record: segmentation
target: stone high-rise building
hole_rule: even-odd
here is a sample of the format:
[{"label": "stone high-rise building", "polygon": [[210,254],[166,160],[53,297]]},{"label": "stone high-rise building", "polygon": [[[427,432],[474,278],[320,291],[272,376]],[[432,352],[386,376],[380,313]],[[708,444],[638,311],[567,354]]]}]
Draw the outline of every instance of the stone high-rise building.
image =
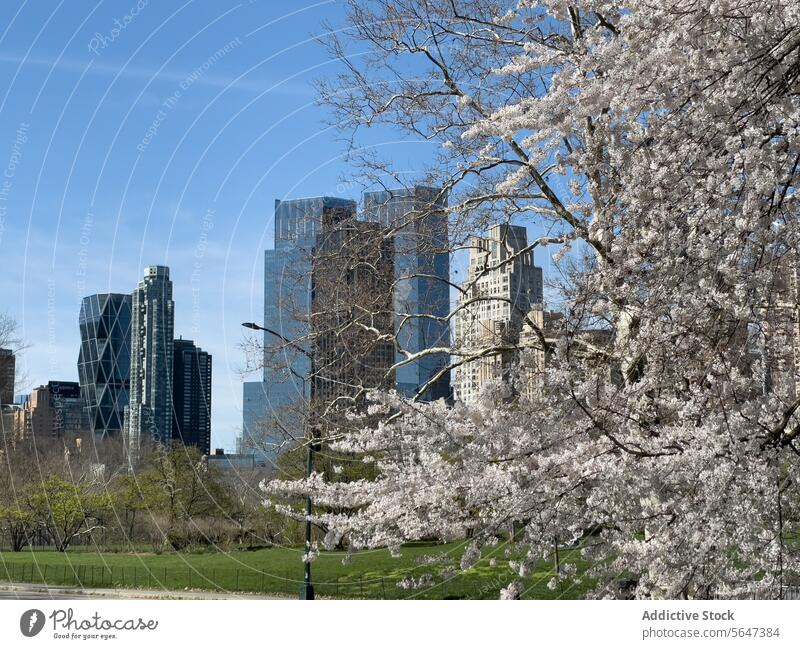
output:
[{"label": "stone high-rise building", "polygon": [[99,437],[119,434],[122,430],[125,408],[128,404],[129,394],[131,354],[131,296],[126,294],[95,294],[83,298],[79,318],[81,341],[78,363],[78,372],[82,397],[92,431]]},{"label": "stone high-rise building", "polygon": [[[446,200],[440,189],[418,186],[414,187],[364,193],[365,220],[379,223],[393,233],[395,283],[393,293],[395,332],[399,346],[404,352],[415,353],[437,347],[449,348],[450,344],[450,328],[446,318],[450,310],[448,231],[447,216],[445,212]],[[420,398],[427,400],[450,397],[450,379],[449,372],[435,378],[449,363],[448,355],[443,353],[424,356],[414,362],[403,365],[396,370],[396,388],[402,394],[411,397],[427,386]],[[395,362],[404,359],[402,352],[396,351]]]},{"label": "stone high-rise building", "polygon": [[199,348],[190,340],[177,339],[173,341],[173,416],[172,439],[180,439],[185,445],[196,446],[205,456],[211,453],[211,401],[212,379],[212,356]]},{"label": "stone high-rise building", "polygon": [[137,463],[142,442],[152,440],[164,443],[169,442],[172,436],[172,386],[174,322],[174,303],[172,299],[172,284],[167,266],[150,266],[145,268],[144,276],[132,295],[131,354],[129,405],[125,410],[124,441],[131,463]]},{"label": "stone high-rise building", "polygon": [[25,428],[25,412],[21,406],[17,404],[0,404],[0,444],[5,445],[7,444],[12,445],[24,436]]},{"label": "stone high-rise building", "polygon": [[15,369],[15,356],[12,350],[8,349],[0,348],[0,404],[14,404]]},{"label": "stone high-rise building", "polygon": [[471,237],[470,242],[470,254],[467,281],[461,285],[467,292],[459,295],[458,305],[463,307],[457,314],[455,326],[455,347],[467,354],[478,354],[493,347],[499,350],[455,367],[454,398],[463,402],[471,402],[477,399],[483,385],[489,380],[502,379],[510,363],[516,362],[516,352],[526,315],[543,302],[543,280],[542,269],[534,265],[533,251],[524,251],[528,244],[526,227],[499,224],[491,227],[487,237]]}]

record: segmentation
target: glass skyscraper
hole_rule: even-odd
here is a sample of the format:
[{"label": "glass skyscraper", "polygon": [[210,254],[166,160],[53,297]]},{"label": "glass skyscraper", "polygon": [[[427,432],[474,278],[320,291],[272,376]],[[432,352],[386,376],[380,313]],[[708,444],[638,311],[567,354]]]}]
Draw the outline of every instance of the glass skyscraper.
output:
[{"label": "glass skyscraper", "polygon": [[177,339],[173,341],[173,422],[172,435],[173,439],[180,439],[184,444],[198,448],[204,455],[209,455],[211,448],[211,401],[212,379],[212,356],[199,348],[190,340]]},{"label": "glass skyscraper", "polygon": [[[400,349],[414,354],[435,347],[450,347],[450,328],[448,322],[424,316],[446,317],[450,310],[448,224],[445,210],[446,198],[440,189],[422,186],[364,193],[365,219],[394,230],[395,280],[394,298],[395,332]],[[447,372],[433,382],[435,376],[450,362],[447,354],[432,354],[396,369],[396,385],[398,392],[408,397],[415,396],[420,389],[431,383],[420,397],[426,401],[450,397],[450,378]],[[405,357],[398,352],[394,361],[400,361]]]},{"label": "glass skyscraper", "polygon": [[130,396],[124,424],[125,442],[131,463],[137,462],[141,445],[144,440],[153,440],[165,443],[170,441],[172,434],[172,403],[174,312],[174,303],[172,299],[172,284],[167,266],[150,266],[145,268],[145,275],[132,294]]},{"label": "glass skyscraper", "polygon": [[12,404],[14,400],[15,374],[15,356],[12,350],[0,348],[0,404]]},{"label": "glass skyscraper", "polygon": [[266,438],[261,434],[266,424],[266,414],[268,410],[268,404],[264,381],[243,382],[243,419],[242,434],[237,441],[237,453],[242,454],[252,454],[258,457],[259,461],[273,462],[279,450],[274,437]]},{"label": "glass skyscraper", "polygon": [[[261,459],[272,459],[287,438],[303,437],[304,405],[310,393],[309,377],[311,372],[310,347],[302,342],[309,332],[309,314],[311,306],[311,278],[312,256],[316,236],[322,229],[323,224],[330,224],[356,215],[356,202],[331,196],[275,201],[274,249],[265,251],[264,326],[280,335],[264,332],[265,355],[262,386],[252,382],[243,385],[244,408],[242,437],[240,448],[244,451],[254,450]],[[300,340],[299,349],[283,344],[281,337],[287,340]],[[282,346],[279,356],[268,352],[277,346]]]},{"label": "glass skyscraper", "polygon": [[131,326],[131,295],[107,293],[87,296],[82,300],[79,317],[81,344],[78,361],[78,372],[81,396],[91,431],[98,436],[103,437],[120,433],[122,429],[124,409],[128,405],[129,393]]}]

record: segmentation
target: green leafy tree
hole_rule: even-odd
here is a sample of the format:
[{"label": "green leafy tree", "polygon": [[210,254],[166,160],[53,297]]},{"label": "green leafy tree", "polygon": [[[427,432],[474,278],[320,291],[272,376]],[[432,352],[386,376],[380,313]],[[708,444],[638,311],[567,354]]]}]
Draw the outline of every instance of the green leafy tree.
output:
[{"label": "green leafy tree", "polygon": [[35,526],[35,519],[31,512],[24,504],[18,503],[0,508],[0,534],[9,540],[12,551],[17,552],[21,551],[29,542],[31,532]]},{"label": "green leafy tree", "polygon": [[71,482],[57,476],[49,476],[27,498],[29,514],[44,530],[49,535],[58,551],[65,552],[73,541],[80,535],[87,534],[102,527],[102,520],[105,513],[111,505],[110,496],[104,493],[93,493],[90,485],[80,482]]},{"label": "green leafy tree", "polygon": [[132,477],[132,481],[126,479],[121,496],[133,514],[144,509],[159,517],[159,535],[177,549],[187,544],[187,526],[192,524],[193,519],[201,517],[222,518],[230,508],[230,497],[213,469],[208,467],[200,452],[195,448],[175,443],[168,446],[158,446],[153,451],[144,467]]},{"label": "green leafy tree", "polygon": [[146,473],[141,476],[130,474],[122,475],[117,481],[112,497],[113,508],[120,523],[127,541],[133,542],[136,536],[137,524],[141,522],[142,516],[155,512],[160,512],[163,504],[163,493],[159,490],[158,481],[149,479],[142,479],[142,477],[148,478]]}]

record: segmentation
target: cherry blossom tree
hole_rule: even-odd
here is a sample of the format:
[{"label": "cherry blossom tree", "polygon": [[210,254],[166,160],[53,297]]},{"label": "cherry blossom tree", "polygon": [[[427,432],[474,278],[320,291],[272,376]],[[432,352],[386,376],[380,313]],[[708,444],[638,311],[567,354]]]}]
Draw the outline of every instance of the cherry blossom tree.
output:
[{"label": "cherry blossom tree", "polygon": [[[273,482],[265,487],[272,494],[311,494],[324,509],[318,515],[332,542],[344,538],[352,548],[393,547],[416,538],[472,538],[462,569],[480,558],[480,548],[515,530],[516,569],[523,578],[559,544],[579,542],[591,567],[586,575],[564,565],[556,580],[593,579],[593,597],[621,597],[625,585],[638,597],[699,598],[749,589],[756,583],[775,594],[800,578],[798,534],[800,459],[800,330],[798,326],[797,270],[800,241],[797,201],[800,146],[800,4],[795,0],[350,0],[348,26],[327,42],[346,67],[342,77],[320,84],[320,92],[348,133],[363,169],[385,177],[387,165],[356,151],[362,129],[385,124],[441,146],[427,177],[449,194],[451,250],[499,219],[533,226],[546,235],[528,248],[559,242],[574,266],[562,295],[566,317],[555,341],[528,322],[548,363],[532,380],[524,355],[514,379],[489,385],[476,404],[425,403],[388,393],[373,393],[368,423],[331,436],[335,450],[365,455],[378,469],[375,479],[340,483],[315,474],[308,480]],[[611,337],[597,345],[585,332],[602,327]],[[521,581],[504,589],[506,597],[520,596]],[[456,364],[466,352],[448,348]],[[535,379],[536,390],[518,389]]]}]

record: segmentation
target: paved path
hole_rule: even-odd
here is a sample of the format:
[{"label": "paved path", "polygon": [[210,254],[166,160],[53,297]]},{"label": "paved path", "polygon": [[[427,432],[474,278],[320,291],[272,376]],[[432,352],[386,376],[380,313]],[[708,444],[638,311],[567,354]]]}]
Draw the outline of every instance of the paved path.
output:
[{"label": "paved path", "polygon": [[18,583],[0,583],[0,599],[97,599],[101,598],[122,599],[201,599],[205,600],[222,599],[295,599],[286,595],[274,594],[253,594],[182,590],[178,591],[108,588],[87,588],[71,586],[49,586],[42,584]]},{"label": "paved path", "polygon": [[100,596],[93,596],[85,594],[73,594],[75,595],[54,592],[48,593],[41,590],[24,588],[20,587],[13,590],[10,589],[0,588],[0,600],[52,600],[75,599],[93,599],[100,598]]}]

